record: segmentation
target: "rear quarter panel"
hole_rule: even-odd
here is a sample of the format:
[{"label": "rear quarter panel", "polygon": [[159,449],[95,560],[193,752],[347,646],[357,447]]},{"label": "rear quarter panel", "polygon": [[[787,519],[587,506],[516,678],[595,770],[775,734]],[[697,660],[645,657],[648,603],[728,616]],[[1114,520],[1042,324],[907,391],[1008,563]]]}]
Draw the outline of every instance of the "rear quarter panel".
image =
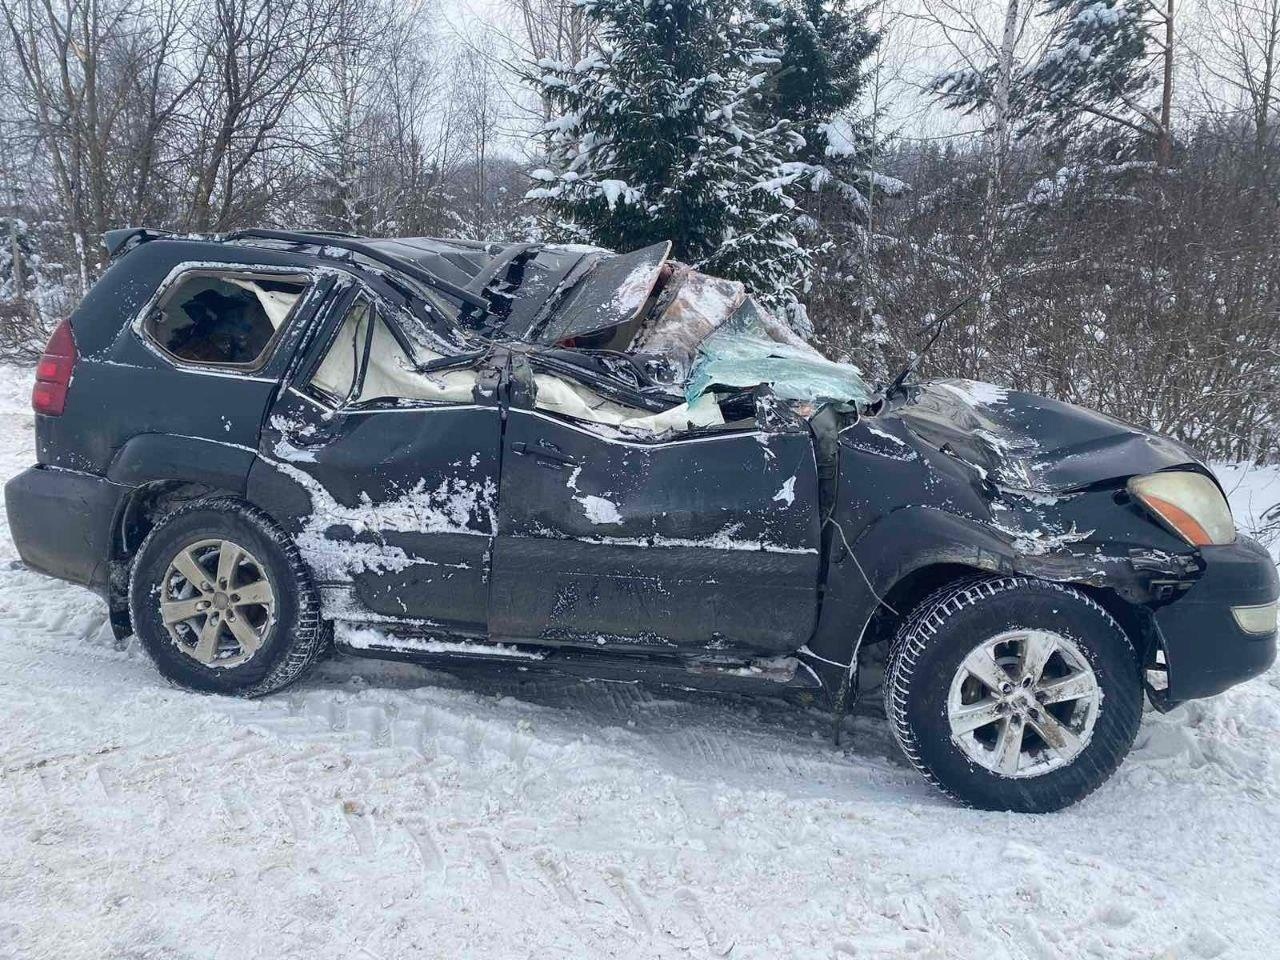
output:
[{"label": "rear quarter panel", "polygon": [[[135,247],[103,275],[71,317],[78,355],[65,412],[61,417],[37,416],[37,456],[39,463],[100,474],[137,475],[137,455],[121,470],[112,470],[131,440],[148,435],[191,438],[230,448],[255,449],[265,410],[304,331],[335,281],[335,272],[299,262],[299,258],[274,251],[180,241],[153,241]],[[185,265],[224,265],[235,268],[262,266],[313,274],[315,280],[302,306],[279,341],[267,365],[252,374],[179,366],[157,354],[134,330],[134,323],[166,281]],[[203,480],[205,457],[193,451],[184,471],[171,479]],[[216,474],[226,471],[225,457],[208,465]],[[188,455],[181,453],[166,459],[181,461]]]}]

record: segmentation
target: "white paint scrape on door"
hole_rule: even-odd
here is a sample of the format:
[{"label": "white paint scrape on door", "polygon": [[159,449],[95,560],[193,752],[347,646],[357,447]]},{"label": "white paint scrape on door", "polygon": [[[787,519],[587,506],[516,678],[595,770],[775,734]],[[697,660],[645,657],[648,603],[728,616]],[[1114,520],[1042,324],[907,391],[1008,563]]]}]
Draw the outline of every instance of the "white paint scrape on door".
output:
[{"label": "white paint scrape on door", "polygon": [[795,498],[795,489],[796,477],[793,475],[784,482],[780,490],[773,496],[772,500],[776,502],[782,502],[788,506],[793,505]]}]

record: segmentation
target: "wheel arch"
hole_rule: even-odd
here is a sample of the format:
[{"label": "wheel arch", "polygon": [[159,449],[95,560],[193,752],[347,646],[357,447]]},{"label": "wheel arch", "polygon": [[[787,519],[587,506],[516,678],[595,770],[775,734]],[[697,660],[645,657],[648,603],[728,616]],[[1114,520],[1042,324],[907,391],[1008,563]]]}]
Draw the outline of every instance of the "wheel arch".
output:
[{"label": "wheel arch", "polygon": [[160,433],[142,433],[132,437],[122,445],[113,457],[107,469],[107,478],[113,482],[136,487],[159,482],[182,482],[199,484],[227,491],[238,496],[244,496],[249,471],[257,455],[252,448],[217,440]]},{"label": "wheel arch", "polygon": [[122,639],[132,632],[127,600],[128,578],[133,555],[159,518],[193,499],[224,495],[245,499],[248,474],[257,453],[248,447],[212,439],[159,433],[140,433],[130,438],[117,450],[107,468],[107,479],[133,489],[121,502],[113,528],[107,575],[106,594],[112,627],[116,637]]},{"label": "wheel arch", "polygon": [[[961,564],[944,562],[919,567],[902,576],[883,595],[884,603],[877,607],[868,624],[859,647],[860,655],[876,644],[890,640],[902,622],[930,595],[944,586],[970,578],[997,575],[990,571]],[[1073,589],[1099,605],[1115,620],[1130,640],[1140,667],[1143,665],[1152,635],[1150,613],[1146,609],[1123,598],[1114,590],[1074,581],[1057,581],[1028,574],[1019,574],[1030,579],[1059,584]]]},{"label": "wheel arch", "polygon": [[936,508],[913,506],[897,510],[871,524],[847,548],[842,537],[835,537],[818,625],[808,645],[825,684],[834,689],[868,640],[880,639],[880,630],[906,615],[921,598],[949,581],[973,576],[1014,574],[1016,552],[987,527]]},{"label": "wheel arch", "polygon": [[870,525],[847,550],[836,546],[819,625],[808,648],[824,663],[823,682],[839,682],[834,665],[849,665],[866,649],[892,636],[903,619],[928,595],[949,583],[973,577],[1021,576],[1069,585],[1100,605],[1120,624],[1138,654],[1140,667],[1147,650],[1149,632],[1145,610],[1104,587],[1093,586],[1064,577],[1040,576],[1026,568],[1028,559],[986,525],[933,507],[912,506],[894,512]]},{"label": "wheel arch", "polygon": [[125,639],[132,631],[128,601],[128,586],[130,571],[138,550],[149,534],[161,520],[187,504],[202,500],[211,500],[229,497],[253,506],[243,492],[193,480],[168,478],[150,480],[135,487],[122,501],[113,529],[107,581],[107,600],[112,628],[117,639]]},{"label": "wheel arch", "polygon": [[859,645],[860,651],[892,637],[898,626],[928,596],[946,585],[964,580],[991,574],[990,570],[952,561],[930,562],[906,572],[882,593],[883,602],[878,604],[869,621]]}]

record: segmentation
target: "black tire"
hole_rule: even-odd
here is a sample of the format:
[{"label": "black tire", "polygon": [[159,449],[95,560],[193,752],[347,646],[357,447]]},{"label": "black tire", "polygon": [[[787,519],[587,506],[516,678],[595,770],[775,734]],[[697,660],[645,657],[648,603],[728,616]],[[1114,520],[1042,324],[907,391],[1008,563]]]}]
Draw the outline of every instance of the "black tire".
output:
[{"label": "black tire", "polygon": [[[130,610],[135,631],[160,673],[173,683],[195,691],[253,697],[269,694],[297,680],[313,665],[328,644],[328,626],[321,618],[318,592],[296,545],[264,512],[240,500],[228,497],[195,501],[184,505],[162,519],[142,543],[132,566],[129,588]],[[164,624],[157,598],[171,561],[186,547],[207,539],[230,539],[250,552],[259,563],[274,592],[274,617],[265,627],[261,645],[245,662],[232,666],[208,666],[181,649]]]},{"label": "black tire", "polygon": [[[966,581],[945,587],[923,601],[903,623],[893,640],[884,685],[886,714],[896,740],[910,762],[933,784],[959,803],[981,809],[1038,813],[1054,811],[1079,801],[1103,784],[1116,770],[1132,746],[1140,724],[1143,692],[1136,656],[1127,634],[1099,604],[1070,586],[1027,578],[1010,577]],[[971,759],[953,739],[946,708],[952,681],[965,658],[984,641],[1018,629],[1048,630],[1070,639],[1092,668],[1101,696],[1091,735],[1082,750],[1068,763],[1037,775],[1016,778],[1002,775]]]}]

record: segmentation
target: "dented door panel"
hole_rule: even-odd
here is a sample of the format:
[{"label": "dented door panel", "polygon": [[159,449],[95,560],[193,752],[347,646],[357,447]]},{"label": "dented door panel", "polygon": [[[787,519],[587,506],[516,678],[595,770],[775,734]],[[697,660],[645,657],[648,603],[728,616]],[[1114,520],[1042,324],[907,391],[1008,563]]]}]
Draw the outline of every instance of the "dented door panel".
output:
[{"label": "dented door panel", "polygon": [[285,392],[264,430],[261,455],[250,475],[251,497],[293,519],[295,537],[318,579],[326,585],[326,613],[338,619],[396,618],[424,622],[458,633],[484,633],[487,608],[488,568],[495,518],[501,421],[497,406],[451,405],[332,412],[293,390]]},{"label": "dented door panel", "polygon": [[361,619],[363,614],[423,620],[468,632],[483,631],[487,604],[487,564],[494,527],[500,423],[497,407],[455,406],[328,413],[293,391],[286,393],[264,432],[263,453],[250,478],[260,503],[268,487],[290,487],[299,543],[319,578],[329,584],[352,583],[353,607],[329,611],[339,618]]},{"label": "dented door panel", "polygon": [[726,431],[659,442],[628,441],[544,413],[511,408],[504,443],[502,487],[490,622],[494,638],[554,641],[616,647],[663,647],[707,651],[738,648],[759,652],[792,651],[806,640],[813,626],[818,574],[817,476],[809,432]]}]

